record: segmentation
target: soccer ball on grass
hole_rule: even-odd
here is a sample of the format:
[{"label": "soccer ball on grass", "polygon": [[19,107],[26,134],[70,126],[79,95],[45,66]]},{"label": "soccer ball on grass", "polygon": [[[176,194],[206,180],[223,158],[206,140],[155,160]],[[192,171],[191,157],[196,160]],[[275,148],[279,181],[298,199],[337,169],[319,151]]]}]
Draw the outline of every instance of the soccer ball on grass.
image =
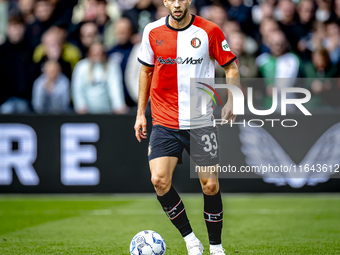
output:
[{"label": "soccer ball on grass", "polygon": [[130,244],[130,254],[133,255],[164,255],[166,252],[166,245],[164,240],[161,235],[154,231],[150,230],[146,230],[138,233],[134,236]]}]

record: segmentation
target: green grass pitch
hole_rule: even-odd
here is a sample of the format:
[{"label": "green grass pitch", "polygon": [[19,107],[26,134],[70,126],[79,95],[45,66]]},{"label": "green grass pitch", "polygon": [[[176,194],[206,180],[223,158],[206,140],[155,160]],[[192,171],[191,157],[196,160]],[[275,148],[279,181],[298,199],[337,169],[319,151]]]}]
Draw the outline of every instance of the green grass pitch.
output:
[{"label": "green grass pitch", "polygon": [[[167,255],[175,255],[186,254],[185,244],[180,235],[164,214],[154,195],[137,196],[129,195],[71,195],[67,196],[57,195],[28,196],[1,195],[0,200],[0,254],[12,255],[27,254],[129,254],[129,242],[138,231],[150,229],[159,232],[165,240],[167,245]],[[332,195],[321,194],[317,195],[234,195],[224,194],[224,225],[222,239],[227,254],[319,254],[340,254],[340,195],[336,194]],[[201,240],[207,251],[203,254],[208,254],[208,242],[202,210],[203,204],[202,195],[182,195],[183,200],[191,223],[195,233]]]}]

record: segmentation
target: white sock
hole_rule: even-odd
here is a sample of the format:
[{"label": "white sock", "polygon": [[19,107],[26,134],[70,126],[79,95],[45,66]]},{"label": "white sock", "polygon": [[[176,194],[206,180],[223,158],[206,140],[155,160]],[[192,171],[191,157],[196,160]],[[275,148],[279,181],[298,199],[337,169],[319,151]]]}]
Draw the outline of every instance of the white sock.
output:
[{"label": "white sock", "polygon": [[210,245],[210,251],[216,250],[217,249],[222,249],[222,244],[217,244],[219,245]]},{"label": "white sock", "polygon": [[191,233],[185,236],[184,239],[186,243],[196,240],[196,237],[194,233],[192,231]]}]

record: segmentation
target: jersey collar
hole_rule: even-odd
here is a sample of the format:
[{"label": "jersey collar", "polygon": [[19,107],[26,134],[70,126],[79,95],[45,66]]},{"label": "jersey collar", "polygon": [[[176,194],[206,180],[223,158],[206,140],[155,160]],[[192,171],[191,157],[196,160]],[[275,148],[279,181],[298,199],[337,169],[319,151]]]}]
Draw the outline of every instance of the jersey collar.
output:
[{"label": "jersey collar", "polygon": [[165,23],[166,21],[166,26],[170,29],[176,31],[183,31],[190,27],[193,23],[195,19],[195,15],[191,14],[192,17],[190,23],[185,27],[177,29],[172,27],[171,25],[170,27],[169,20],[169,16],[171,15],[166,16]]}]

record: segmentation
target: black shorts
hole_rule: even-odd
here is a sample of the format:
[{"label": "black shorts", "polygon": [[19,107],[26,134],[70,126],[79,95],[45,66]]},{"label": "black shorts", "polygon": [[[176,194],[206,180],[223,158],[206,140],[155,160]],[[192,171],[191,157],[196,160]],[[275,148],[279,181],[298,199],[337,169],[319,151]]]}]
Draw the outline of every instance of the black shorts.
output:
[{"label": "black shorts", "polygon": [[171,156],[178,158],[178,164],[182,164],[182,154],[184,148],[189,154],[198,166],[211,166],[219,163],[219,155],[218,132],[217,126],[215,127],[209,127],[187,130],[172,129],[160,125],[156,125],[152,127],[149,145],[148,154],[149,161],[158,157]]}]

